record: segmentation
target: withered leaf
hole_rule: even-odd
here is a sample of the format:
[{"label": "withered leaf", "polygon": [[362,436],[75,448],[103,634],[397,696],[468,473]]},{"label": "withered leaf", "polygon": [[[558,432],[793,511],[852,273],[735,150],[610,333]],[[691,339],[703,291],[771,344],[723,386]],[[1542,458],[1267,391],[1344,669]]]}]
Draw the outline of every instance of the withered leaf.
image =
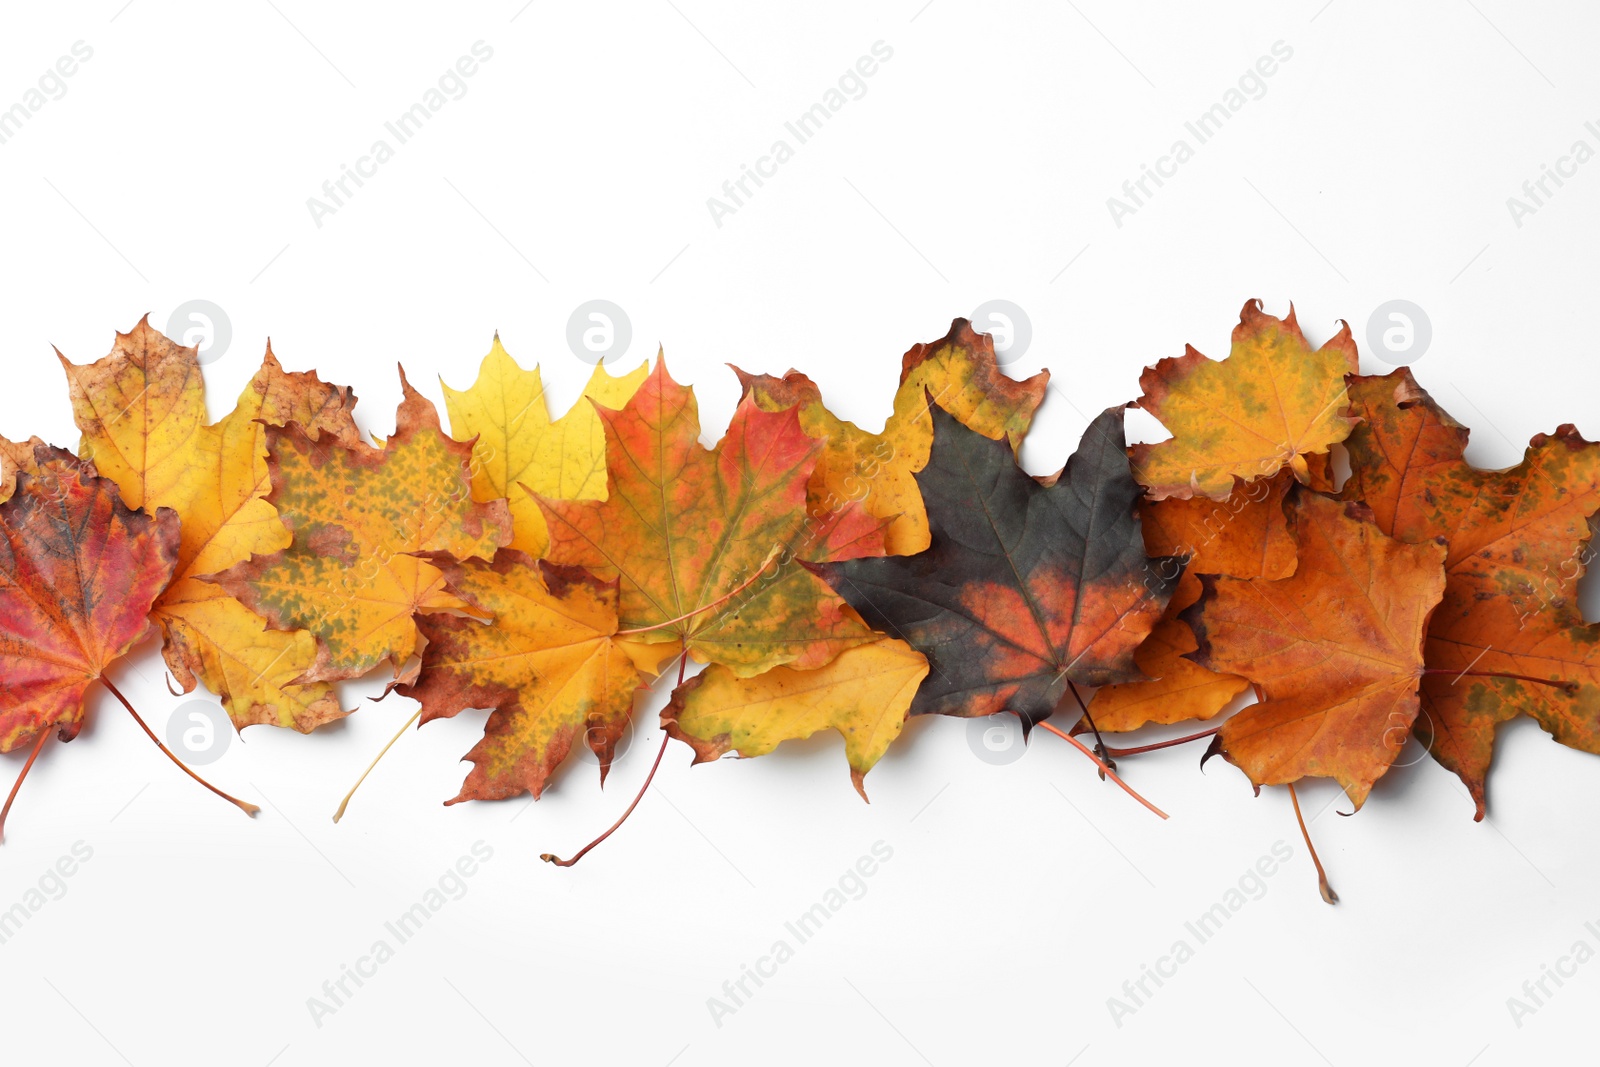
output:
[{"label": "withered leaf", "polygon": [[936,406],[930,463],[918,475],[932,530],[932,547],[919,555],[821,564],[816,568],[873,628],[901,639],[929,658],[931,671],[912,704],[912,712],[978,716],[1011,710],[1029,726],[1049,716],[1071,682],[1093,686],[1142,679],[1133,651],[1149,634],[1174,590],[1178,572],[1175,559],[1147,560],[1136,505],[1141,491],[1130,475],[1120,407],[1099,415],[1059,477],[1047,486],[1023,472],[1008,445],[974,433]]},{"label": "withered leaf", "polygon": [[1217,750],[1244,770],[1255,785],[1291,784],[1309,775],[1336,779],[1358,809],[1400,751],[1418,709],[1418,687],[1424,672],[1422,648],[1427,622],[1444,593],[1444,546],[1433,542],[1406,544],[1383,534],[1364,505],[1336,500],[1299,488],[1287,504],[1298,560],[1293,576],[1272,580],[1202,576],[1203,596],[1183,614],[1200,644],[1190,657],[1211,669],[1241,675],[1256,685],[1262,700],[1225,721],[1216,739]]}]

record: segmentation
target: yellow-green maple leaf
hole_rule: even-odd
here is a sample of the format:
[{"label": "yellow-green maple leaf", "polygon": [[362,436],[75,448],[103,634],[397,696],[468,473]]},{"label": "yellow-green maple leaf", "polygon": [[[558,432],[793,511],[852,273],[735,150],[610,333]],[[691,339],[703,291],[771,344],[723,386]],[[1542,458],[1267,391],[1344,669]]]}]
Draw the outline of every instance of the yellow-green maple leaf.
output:
[{"label": "yellow-green maple leaf", "polygon": [[822,729],[834,728],[843,736],[854,785],[865,800],[864,778],[901,732],[916,691],[930,670],[927,658],[902,641],[887,637],[848,649],[823,666],[809,671],[780,666],[753,677],[742,677],[717,663],[677,689],[662,714],[662,725],[670,735],[689,744],[696,751],[696,763],[714,760],[731,749],[748,758],[769,753],[785,740],[805,738]]},{"label": "yellow-green maple leaf", "polygon": [[269,499],[294,537],[285,550],[253,558],[211,578],[277,627],[311,630],[318,642],[318,656],[306,679],[328,681],[358,677],[387,661],[401,680],[411,677],[410,664],[420,642],[414,615],[437,611],[473,612],[472,608],[448,591],[442,572],[424,556],[434,553],[489,559],[510,539],[510,520],[504,501],[472,502],[468,477],[470,447],[443,435],[434,406],[411,388],[401,373],[404,398],[397,412],[397,429],[381,447],[311,438],[297,426],[268,429],[272,492]]}]

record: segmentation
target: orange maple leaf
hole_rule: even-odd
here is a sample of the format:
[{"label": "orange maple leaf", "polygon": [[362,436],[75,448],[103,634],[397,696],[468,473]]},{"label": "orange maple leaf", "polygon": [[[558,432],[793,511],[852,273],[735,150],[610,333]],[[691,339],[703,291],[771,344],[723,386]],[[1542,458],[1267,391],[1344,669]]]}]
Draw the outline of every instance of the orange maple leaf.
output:
[{"label": "orange maple leaf", "polygon": [[1245,708],[1223,724],[1212,748],[1242,768],[1255,785],[1291,784],[1306,776],[1334,777],[1358,809],[1399,752],[1418,712],[1418,686],[1424,672],[1422,644],[1428,620],[1445,592],[1444,546],[1436,543],[1407,544],[1383,534],[1364,505],[1335,500],[1307,490],[1297,490],[1286,506],[1299,559],[1293,576],[1275,580],[1202,577],[1202,598],[1181,616],[1192,627],[1200,648],[1189,657],[1212,669],[1242,675],[1255,684],[1262,702]]},{"label": "orange maple leaf", "polygon": [[1448,545],[1445,599],[1431,621],[1425,650],[1428,666],[1440,673],[1423,679],[1423,705],[1414,731],[1437,760],[1465,782],[1482,820],[1486,809],[1486,779],[1498,725],[1520,715],[1530,716],[1560,744],[1600,754],[1600,627],[1585,621],[1577,603],[1577,585],[1590,558],[1591,518],[1600,508],[1600,444],[1585,441],[1570,424],[1533,438],[1521,463],[1500,472],[1476,469],[1463,458],[1469,432],[1441,409],[1403,367],[1388,375],[1351,378],[1351,397],[1363,423],[1348,441],[1352,472],[1343,495],[1367,500],[1381,528],[1403,541],[1444,540]]},{"label": "orange maple leaf", "polygon": [[[1168,724],[1216,716],[1249,684],[1240,675],[1214,672],[1187,657],[1199,647],[1188,624],[1178,617],[1201,596],[1200,574],[1245,578],[1283,579],[1295,572],[1296,554],[1283,504],[1294,481],[1286,469],[1273,477],[1238,485],[1233,494],[1221,502],[1202,497],[1156,501],[1142,499],[1139,507],[1146,552],[1150,557],[1187,557],[1189,561],[1161,620],[1135,652],[1135,662],[1152,680],[1109,685],[1096,691],[1088,707],[1095,727],[1105,732],[1126,732],[1147,724]],[[1075,730],[1082,733],[1089,725],[1086,719]]]},{"label": "orange maple leaf", "polygon": [[[795,408],[767,413],[746,396],[737,409],[724,438],[713,450],[702,447],[694,392],[672,381],[661,359],[622,411],[598,408],[605,427],[611,484],[606,501],[538,498],[551,532],[547,558],[556,564],[584,566],[605,579],[620,581],[620,623],[645,643],[682,642],[701,661],[721,663],[745,678],[786,663],[800,669],[824,665],[844,649],[876,640],[875,636],[821,580],[801,566],[800,560],[882,553],[880,526],[858,511],[809,516],[805,492],[821,446],[804,434]],[[841,551],[839,543],[852,541],[855,551]]]},{"label": "orange maple leaf", "polygon": [[597,756],[603,785],[617,744],[631,717],[634,697],[645,679],[617,638],[617,588],[577,568],[560,568],[513,549],[502,549],[492,561],[439,562],[452,591],[492,620],[445,614],[419,616],[417,622],[427,639],[419,681],[396,690],[419,701],[423,723],[471,708],[491,708],[483,739],[464,757],[475,765],[455,800],[501,799],[529,792],[539,798],[552,773],[580,737]]}]

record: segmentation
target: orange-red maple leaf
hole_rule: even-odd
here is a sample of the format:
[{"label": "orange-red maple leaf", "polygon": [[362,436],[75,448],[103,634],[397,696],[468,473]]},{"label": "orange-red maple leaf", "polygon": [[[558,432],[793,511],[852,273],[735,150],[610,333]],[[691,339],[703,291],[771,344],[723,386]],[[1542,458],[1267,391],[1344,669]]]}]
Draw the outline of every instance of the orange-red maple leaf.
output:
[{"label": "orange-red maple leaf", "polygon": [[0,751],[10,751],[54,727],[62,740],[72,740],[83,726],[85,693],[106,669],[153,629],[148,612],[171,578],[179,555],[179,521],[173,510],[162,508],[153,516],[124,506],[113,482],[96,474],[94,465],[42,444],[35,449],[33,471],[15,474],[15,493],[0,507],[0,678]]},{"label": "orange-red maple leaf", "polygon": [[804,434],[795,408],[767,413],[747,396],[736,410],[725,437],[713,450],[702,446],[694,391],[673,381],[660,358],[653,371],[621,411],[598,408],[606,431],[610,486],[607,500],[557,500],[539,497],[551,533],[547,558],[558,565],[586,567],[606,580],[619,580],[621,630],[647,642],[683,642],[697,659],[723,664],[746,678],[783,664],[802,668],[822,666],[844,649],[876,640],[874,634],[800,560],[882,553],[881,525],[857,509],[812,516],[806,509],[807,488],[821,445]]}]

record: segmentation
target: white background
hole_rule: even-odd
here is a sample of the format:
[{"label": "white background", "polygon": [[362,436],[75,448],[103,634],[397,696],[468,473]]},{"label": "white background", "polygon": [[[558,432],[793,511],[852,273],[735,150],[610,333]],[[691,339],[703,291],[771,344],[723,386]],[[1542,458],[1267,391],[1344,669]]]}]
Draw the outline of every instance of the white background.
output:
[{"label": "white background", "polygon": [[[254,370],[267,336],[286,365],[356,386],[366,428],[390,431],[400,360],[425,392],[469,384],[495,329],[523,363],[540,362],[560,411],[589,370],[566,349],[567,315],[591,297],[615,300],[633,320],[629,367],[664,344],[676,376],[696,385],[708,441],[721,434],[738,391],[724,365],[809,372],[837,411],[877,429],[888,411],[902,352],[993,297],[1027,309],[1035,336],[1011,373],[1051,367],[1054,386],[1023,456],[1034,473],[1059,467],[1091,412],[1136,396],[1139,368],[1190,343],[1219,358],[1246,298],[1284,315],[1292,299],[1313,341],[1350,320],[1372,372],[1365,323],[1384,300],[1415,300],[1434,325],[1417,376],[1473,433],[1472,459],[1506,466],[1530,435],[1569,420],[1600,437],[1591,322],[1600,162],[1584,167],[1518,227],[1505,203],[1600,119],[1593,8],[1486,1],[1180,4],[900,2],[751,5],[701,0],[357,6],[103,0],[75,5],[7,5],[0,22],[0,107],[8,107],[80,39],[94,55],[0,150],[5,331],[0,433],[77,442],[53,346],[86,363],[147,312],[159,327],[184,300],[213,300],[231,317],[233,345],[206,373],[218,416]],[[1600,765],[1520,722],[1502,730],[1484,825],[1452,778],[1412,749],[1354,819],[1326,784],[1304,790],[1341,905],[1323,905],[1282,790],[1254,798],[1242,774],[1187,747],[1126,762],[1130,778],[1174,816],[1163,824],[1094,776],[1088,762],[1042,731],[1022,760],[998,767],[974,756],[967,722],[916,721],[855,797],[836,737],[789,745],[769,758],[694,768],[676,745],[630,824],[573,870],[549,868],[537,854],[569,851],[614,819],[648,770],[658,697],[603,794],[590,764],[568,765],[544,800],[449,807],[482,714],[433,725],[398,744],[335,827],[336,800],[412,707],[364,701],[357,715],[310,737],[254,727],[205,773],[265,806],[253,824],[179,775],[98,688],[81,738],[47,750],[23,790],[0,852],[0,910],[16,903],[80,839],[94,855],[0,951],[7,1062],[268,1065],[398,1062],[692,1064],[1194,1062],[1508,1064],[1587,1056],[1600,965],[1586,965],[1518,1027],[1506,1003],[1600,922]],[[494,850],[468,887],[319,1027],[306,1006],[479,839]],[[747,204],[717,226],[705,205],[881,39],[894,56]],[[320,229],[305,206],[480,39],[494,57]],[[1294,53],[1213,139],[1120,228],[1105,205],[1280,40]],[[718,1027],[706,1006],[880,839],[894,850],[867,888]],[[1280,839],[1294,857],[1137,1012],[1114,1022],[1106,1001],[1162,955]],[[113,673],[159,730],[175,707],[150,646]]]}]

